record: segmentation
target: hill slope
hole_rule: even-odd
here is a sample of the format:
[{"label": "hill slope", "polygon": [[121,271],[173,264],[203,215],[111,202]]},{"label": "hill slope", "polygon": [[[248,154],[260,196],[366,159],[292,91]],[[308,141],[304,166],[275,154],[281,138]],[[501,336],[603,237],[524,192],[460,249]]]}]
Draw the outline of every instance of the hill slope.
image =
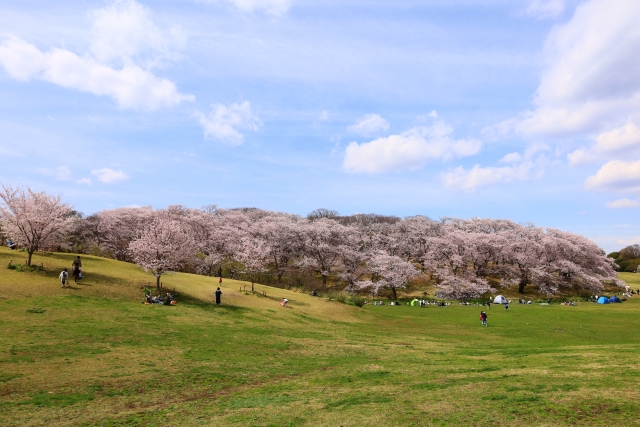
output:
[{"label": "hill slope", "polygon": [[[152,274],[145,272],[137,265],[100,257],[84,255],[81,257],[83,265],[83,278],[80,283],[74,284],[72,279],[69,288],[61,289],[58,276],[64,267],[69,269],[76,255],[63,253],[34,254],[32,265],[44,267],[44,271],[28,272],[4,269],[11,262],[15,264],[24,263],[25,254],[0,247],[0,298],[10,298],[73,295],[78,296],[120,298],[138,302],[143,300],[143,288],[148,287],[155,288],[155,279]],[[290,306],[299,308],[302,314],[335,320],[355,320],[350,307],[340,304],[326,301],[296,292],[256,284],[255,289],[258,294],[266,294],[266,296],[247,295],[244,289],[251,289],[251,283],[224,278],[221,287],[223,294],[223,303],[233,306],[262,309],[279,307],[279,301],[286,297]],[[170,273],[162,276],[163,289],[168,290],[175,290],[184,296],[207,303],[214,302],[214,292],[219,285],[217,278],[184,273]]]},{"label": "hill slope", "polygon": [[[479,327],[479,307],[353,307],[288,291],[257,286],[268,296],[247,295],[239,290],[243,282],[223,281],[223,307],[210,303],[216,279],[180,273],[163,278],[166,288],[176,288],[184,297],[176,307],[141,304],[141,289],[152,277],[133,265],[92,257],[83,257],[87,280],[72,289],[60,289],[56,276],[61,268],[70,265],[73,255],[55,254],[37,257],[47,271],[31,273],[0,268],[0,409],[0,425],[7,426],[230,426],[311,426],[512,425],[634,425],[640,417],[640,370],[635,362],[640,351],[640,297],[617,305],[582,304],[576,307],[512,305],[510,313],[496,305],[489,312],[489,328]],[[0,262],[6,264],[15,253],[0,249]],[[291,308],[281,308],[277,302],[284,296],[291,300]]]}]

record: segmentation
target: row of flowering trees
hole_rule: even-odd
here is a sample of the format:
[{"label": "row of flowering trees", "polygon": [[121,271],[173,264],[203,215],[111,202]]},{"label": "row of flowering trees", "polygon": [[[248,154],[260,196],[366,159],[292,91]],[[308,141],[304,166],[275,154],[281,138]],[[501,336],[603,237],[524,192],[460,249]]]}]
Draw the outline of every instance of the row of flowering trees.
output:
[{"label": "row of flowering trees", "polygon": [[550,295],[569,289],[601,293],[604,281],[617,282],[612,260],[590,240],[575,234],[502,220],[472,218],[468,220],[448,218],[436,220],[421,216],[405,218],[371,215],[340,216],[334,211],[318,210],[306,217],[254,209],[217,209],[214,205],[199,209],[176,206],[155,210],[150,207],[135,207],[107,210],[85,217],[74,212],[57,197],[31,191],[4,187],[0,197],[0,220],[5,233],[31,254],[38,249],[65,247],[74,251],[97,254],[136,263],[155,274],[159,286],[161,275],[170,270],[182,270],[214,275],[225,265],[254,282],[267,270],[279,281],[309,272],[320,277],[324,285],[330,280],[352,291],[389,292],[392,298],[412,279],[420,276],[435,283],[438,296],[451,299],[469,299],[493,292],[500,286],[517,286],[522,294],[528,285]]}]

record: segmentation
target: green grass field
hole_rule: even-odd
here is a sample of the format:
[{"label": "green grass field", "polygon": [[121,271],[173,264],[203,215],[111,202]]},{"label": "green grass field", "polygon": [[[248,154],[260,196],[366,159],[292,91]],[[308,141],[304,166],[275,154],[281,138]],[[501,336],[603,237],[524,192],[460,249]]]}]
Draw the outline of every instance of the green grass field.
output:
[{"label": "green grass field", "polygon": [[[69,289],[61,289],[57,277],[62,267],[70,267],[73,254],[36,255],[33,263],[44,265],[44,272],[22,272],[5,268],[10,259],[20,264],[22,254],[0,248],[0,426],[305,426],[536,425],[540,426],[583,425],[623,426],[640,424],[640,410],[640,298],[605,306],[583,303],[576,307],[512,304],[510,313],[495,305],[489,312],[489,328],[480,327],[478,307],[357,307],[289,291],[255,286],[267,295],[248,295],[240,290],[244,283],[224,279],[222,307],[211,303],[216,279],[178,273],[163,277],[164,287],[177,290],[182,300],[175,307],[142,305],[142,288],[154,279],[133,265],[94,257],[83,257],[85,280]],[[640,274],[621,274],[634,288],[640,288]],[[279,307],[278,301],[285,296],[291,301],[288,308]]]}]

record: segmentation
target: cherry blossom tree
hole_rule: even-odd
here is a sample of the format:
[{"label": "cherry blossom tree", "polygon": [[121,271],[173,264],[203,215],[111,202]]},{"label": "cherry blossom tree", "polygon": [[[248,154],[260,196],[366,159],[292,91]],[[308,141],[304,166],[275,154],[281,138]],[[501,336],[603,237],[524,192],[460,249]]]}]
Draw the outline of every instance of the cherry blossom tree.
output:
[{"label": "cherry blossom tree", "polygon": [[62,201],[60,196],[53,196],[43,192],[36,192],[28,188],[13,188],[9,186],[3,186],[0,192],[0,221],[7,236],[20,246],[25,248],[28,254],[27,265],[31,265],[32,256],[34,252],[42,248],[53,248],[64,243],[64,234],[71,218],[72,210],[70,206]]},{"label": "cherry blossom tree", "polygon": [[[402,219],[396,217],[368,214],[340,216],[334,211],[319,209],[309,214],[308,218],[252,208],[221,209],[213,205],[198,210],[176,204],[155,212],[151,207],[109,209],[86,217],[75,212],[58,197],[19,188],[3,187],[0,197],[0,229],[4,235],[27,249],[29,265],[35,250],[60,246],[106,255],[122,261],[134,261],[155,274],[158,282],[165,271],[177,268],[209,275],[226,265],[254,281],[270,268],[280,280],[290,272],[292,277],[308,268],[319,273],[325,286],[329,277],[342,280],[352,288],[390,289],[396,299],[396,291],[403,288],[410,277],[422,272],[436,279],[437,295],[448,298],[467,299],[493,292],[490,283],[500,282],[501,286],[516,286],[522,294],[528,286],[550,295],[572,289],[600,293],[605,282],[622,283],[616,279],[614,261],[588,239],[571,233],[503,220],[474,218],[468,219],[444,218],[437,220],[419,216]],[[637,244],[624,250],[631,258],[640,253]]]},{"label": "cherry blossom tree", "polygon": [[130,243],[141,235],[146,225],[150,223],[154,215],[154,210],[149,206],[144,207],[127,207],[101,211],[92,219],[94,232],[94,237],[102,253],[120,261],[132,261],[133,259],[130,249]]},{"label": "cherry blossom tree", "polygon": [[235,259],[243,265],[243,272],[251,282],[251,291],[254,292],[254,284],[261,273],[266,272],[270,256],[269,248],[267,246],[262,240],[245,237],[243,238],[240,246],[241,248],[235,255]]},{"label": "cherry blossom tree", "polygon": [[446,276],[437,286],[436,296],[443,299],[466,300],[479,297],[487,293],[493,293],[495,290],[488,283],[486,279],[475,277],[465,277],[453,275]]},{"label": "cherry blossom tree", "polygon": [[182,264],[192,261],[195,255],[196,249],[193,239],[187,231],[186,227],[179,221],[173,218],[166,212],[155,212],[148,224],[144,228],[140,236],[129,244],[129,249],[135,262],[144,269],[153,273],[156,278],[156,287],[160,289],[160,277],[166,272],[177,268]]},{"label": "cherry blossom tree", "polygon": [[331,269],[339,263],[339,252],[337,248],[343,241],[346,232],[346,228],[333,219],[322,218],[306,223],[302,229],[299,238],[303,246],[304,257],[301,261],[300,265],[313,267],[322,275],[323,285],[326,286],[327,278],[331,272]]},{"label": "cherry blossom tree", "polygon": [[524,293],[524,287],[530,285],[547,294],[552,295],[565,290],[583,290],[592,293],[601,293],[604,289],[604,282],[609,281],[617,285],[625,283],[616,278],[613,260],[606,257],[604,251],[588,239],[578,235],[553,229],[543,229],[532,227],[527,227],[519,230],[520,240],[512,234],[511,243],[506,250],[511,254],[507,261],[512,263],[517,268],[516,272],[519,282],[519,291]]},{"label": "cherry blossom tree", "polygon": [[263,240],[269,253],[269,259],[280,282],[292,260],[298,256],[302,247],[302,243],[296,236],[300,234],[300,218],[292,215],[280,214],[276,214],[261,219],[251,227],[250,234],[255,238]]},{"label": "cherry blossom tree", "polygon": [[200,252],[197,257],[198,260],[196,268],[196,273],[201,275],[210,276],[216,276],[224,257],[218,254],[213,253],[206,255]]},{"label": "cherry blossom tree", "polygon": [[383,251],[376,251],[370,257],[368,262],[369,268],[372,272],[372,276],[371,280],[361,281],[355,285],[361,289],[369,289],[372,293],[376,294],[382,289],[386,288],[392,291],[392,299],[397,300],[397,291],[400,289],[405,289],[409,280],[421,273],[412,264],[395,255],[390,255]]}]

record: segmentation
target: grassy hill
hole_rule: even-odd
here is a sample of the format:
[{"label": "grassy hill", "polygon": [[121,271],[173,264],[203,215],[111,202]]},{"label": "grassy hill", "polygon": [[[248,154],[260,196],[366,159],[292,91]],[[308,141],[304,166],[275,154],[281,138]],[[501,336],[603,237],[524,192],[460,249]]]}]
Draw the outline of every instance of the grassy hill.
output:
[{"label": "grassy hill", "polygon": [[[23,262],[15,251],[0,250],[0,426],[199,426],[339,426],[505,425],[636,425],[640,415],[640,369],[636,366],[640,345],[640,298],[609,306],[584,303],[576,307],[513,304],[510,313],[496,305],[489,312],[489,328],[479,327],[479,307],[352,306],[279,289],[256,286],[261,295],[245,294],[240,288],[249,284],[224,279],[222,307],[211,303],[216,279],[179,273],[163,277],[164,288],[178,291],[181,300],[176,307],[141,305],[143,287],[154,279],[133,265],[95,257],[83,257],[85,280],[69,289],[61,289],[57,277],[60,270],[71,265],[73,254],[35,255],[34,264],[42,264],[45,271],[23,272],[4,268],[12,258],[14,264]],[[620,277],[640,289],[640,274],[625,273]],[[284,296],[290,300],[289,308],[281,308],[277,302]]]}]

